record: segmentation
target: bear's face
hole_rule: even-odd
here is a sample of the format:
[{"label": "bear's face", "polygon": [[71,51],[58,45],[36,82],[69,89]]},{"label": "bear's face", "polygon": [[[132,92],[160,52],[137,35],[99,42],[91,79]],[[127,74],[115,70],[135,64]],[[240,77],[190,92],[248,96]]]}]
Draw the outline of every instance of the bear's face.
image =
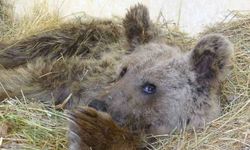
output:
[{"label": "bear's face", "polygon": [[155,44],[151,43],[137,48],[134,53],[124,59],[123,64],[118,75],[118,81],[116,82],[102,99],[107,103],[108,107],[107,109],[115,121],[122,126],[128,126],[134,130],[143,129],[147,132],[152,133],[164,133],[168,132],[177,126],[179,128],[188,122],[191,122],[186,113],[188,108],[187,107],[188,103],[192,102],[193,98],[197,96],[194,91],[197,87],[195,79],[195,73],[193,72],[188,59],[189,55],[182,55],[178,49],[172,48],[165,45]]},{"label": "bear's face", "polygon": [[232,52],[232,48],[230,42],[222,36],[214,34],[206,36],[200,40],[193,50],[188,53],[181,53],[177,48],[173,48],[163,44],[150,43],[136,47],[133,53],[128,56],[124,59],[122,64],[119,68],[117,81],[107,89],[106,93],[98,98],[104,102],[106,108],[105,109],[119,125],[127,127],[133,130],[143,130],[147,133],[159,134],[168,133],[175,129],[181,129],[189,126],[202,127],[206,122],[210,121],[219,115],[220,109],[217,95],[219,82],[223,77],[229,65],[229,59]]}]

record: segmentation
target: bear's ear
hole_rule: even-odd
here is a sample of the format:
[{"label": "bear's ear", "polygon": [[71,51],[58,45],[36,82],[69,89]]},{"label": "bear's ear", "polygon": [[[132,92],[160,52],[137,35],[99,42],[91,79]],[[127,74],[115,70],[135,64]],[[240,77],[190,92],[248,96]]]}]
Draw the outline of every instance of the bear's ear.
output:
[{"label": "bear's ear", "polygon": [[153,35],[152,30],[151,32],[152,24],[150,20],[148,9],[143,5],[139,4],[138,4],[135,6],[130,8],[127,13],[123,21],[123,25],[125,29],[125,31],[126,37],[132,51],[137,45],[138,45],[149,42],[152,39]]},{"label": "bear's ear", "polygon": [[231,66],[231,57],[233,53],[233,47],[231,43],[228,39],[223,36],[219,34],[209,34],[200,39],[200,40],[194,48],[192,52],[191,53],[191,63],[193,67],[197,74],[197,78],[198,82],[206,82],[206,83],[215,79],[220,81],[221,80],[225,77],[226,73],[230,70]]}]

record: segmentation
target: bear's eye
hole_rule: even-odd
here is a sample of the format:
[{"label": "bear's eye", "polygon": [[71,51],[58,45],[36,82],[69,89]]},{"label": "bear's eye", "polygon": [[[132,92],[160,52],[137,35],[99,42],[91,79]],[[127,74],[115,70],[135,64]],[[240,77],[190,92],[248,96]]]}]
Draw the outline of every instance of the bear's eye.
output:
[{"label": "bear's eye", "polygon": [[143,93],[148,94],[154,94],[156,91],[156,86],[153,84],[149,83],[145,83],[142,87],[142,89]]},{"label": "bear's eye", "polygon": [[119,76],[120,78],[124,76],[125,75],[127,71],[127,67],[124,67],[120,73]]}]

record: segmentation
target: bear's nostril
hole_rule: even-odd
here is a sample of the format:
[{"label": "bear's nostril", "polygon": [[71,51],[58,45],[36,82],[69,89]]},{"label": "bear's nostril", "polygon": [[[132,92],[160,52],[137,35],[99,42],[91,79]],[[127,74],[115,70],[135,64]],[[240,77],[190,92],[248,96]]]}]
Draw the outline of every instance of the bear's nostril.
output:
[{"label": "bear's nostril", "polygon": [[108,105],[103,101],[99,100],[92,100],[88,105],[88,107],[91,107],[99,111],[106,112],[107,112]]}]

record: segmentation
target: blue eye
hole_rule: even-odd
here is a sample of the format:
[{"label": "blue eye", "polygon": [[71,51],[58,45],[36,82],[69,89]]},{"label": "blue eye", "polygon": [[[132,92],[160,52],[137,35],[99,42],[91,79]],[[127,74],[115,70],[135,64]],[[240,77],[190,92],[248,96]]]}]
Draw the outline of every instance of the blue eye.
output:
[{"label": "blue eye", "polygon": [[146,94],[154,94],[156,91],[156,86],[153,84],[149,83],[145,83],[142,87],[143,92]]}]

